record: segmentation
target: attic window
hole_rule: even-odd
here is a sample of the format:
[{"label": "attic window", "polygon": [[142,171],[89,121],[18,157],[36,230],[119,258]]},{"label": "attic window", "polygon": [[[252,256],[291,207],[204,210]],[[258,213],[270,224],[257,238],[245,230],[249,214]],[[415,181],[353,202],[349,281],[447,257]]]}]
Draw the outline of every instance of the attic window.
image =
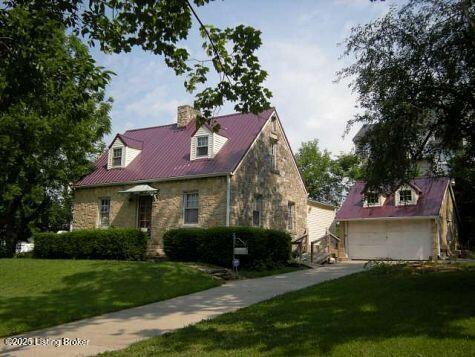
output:
[{"label": "attic window", "polygon": [[380,204],[380,197],[378,193],[370,192],[365,194],[365,202],[366,206],[379,206]]},{"label": "attic window", "polygon": [[208,136],[198,136],[197,139],[197,157],[201,157],[208,156]]},{"label": "attic window", "polygon": [[112,165],[113,167],[117,167],[122,165],[122,148],[114,148],[113,150]]},{"label": "attic window", "polygon": [[409,189],[404,189],[399,191],[399,201],[401,204],[405,204],[412,203],[413,199],[412,198],[412,191]]}]

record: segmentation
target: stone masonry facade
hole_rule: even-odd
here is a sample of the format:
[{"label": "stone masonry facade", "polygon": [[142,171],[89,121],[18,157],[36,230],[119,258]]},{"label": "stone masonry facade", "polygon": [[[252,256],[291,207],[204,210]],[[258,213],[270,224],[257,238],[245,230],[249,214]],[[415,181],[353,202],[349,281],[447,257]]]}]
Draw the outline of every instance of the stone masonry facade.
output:
[{"label": "stone masonry facade", "polygon": [[[252,213],[255,208],[256,198],[260,196],[262,207],[262,227],[283,230],[287,230],[295,237],[303,234],[307,225],[307,193],[293,158],[292,153],[279,122],[275,118],[276,122],[268,121],[261,133],[236,172],[231,179],[231,196],[230,225],[253,226]],[[289,227],[289,205],[293,203],[294,209],[293,224]],[[277,161],[274,169],[272,158],[272,144],[276,145],[277,155]]]},{"label": "stone masonry facade", "polygon": [[[289,231],[295,237],[303,234],[306,228],[306,207],[307,194],[294,161],[291,150],[280,125],[277,119],[275,124],[269,120],[234,174],[230,179],[229,225],[252,226],[256,197],[260,197],[262,210],[260,223],[262,227]],[[147,183],[157,190],[152,202],[151,229],[151,248],[162,249],[162,238],[167,229],[198,226],[202,227],[225,226],[227,222],[227,202],[228,176],[207,177]],[[138,197],[119,192],[135,186],[131,184],[94,187],[77,187],[74,192],[73,217],[72,229],[98,228],[100,204],[101,198],[110,198],[110,227],[137,227],[138,205]],[[199,198],[198,225],[185,225],[183,221],[183,194],[197,192]],[[272,147],[274,143],[277,161],[275,167],[272,163]],[[289,217],[289,205],[293,206]]]}]

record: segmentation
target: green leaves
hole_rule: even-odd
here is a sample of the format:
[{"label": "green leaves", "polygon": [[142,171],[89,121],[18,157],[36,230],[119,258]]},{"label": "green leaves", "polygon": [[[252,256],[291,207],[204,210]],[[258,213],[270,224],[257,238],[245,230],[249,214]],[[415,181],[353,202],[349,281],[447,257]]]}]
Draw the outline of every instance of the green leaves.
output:
[{"label": "green leaves", "polygon": [[296,160],[309,194],[310,198],[320,201],[338,205],[340,204],[349,187],[356,180],[360,179],[360,160],[355,154],[341,154],[334,159],[331,157],[331,153],[327,150],[321,151],[318,146],[318,140],[313,140],[308,142],[303,143],[296,156]]},{"label": "green leaves", "polygon": [[[202,112],[201,121],[209,121],[214,110],[226,101],[233,102],[235,110],[243,112],[259,112],[270,107],[271,93],[263,84],[268,74],[262,69],[255,53],[261,46],[260,32],[249,26],[242,25],[221,29],[211,26],[204,26],[195,9],[208,4],[210,0],[132,0],[128,1],[108,0],[41,0],[9,0],[4,3],[10,6],[23,6],[30,11],[42,10],[45,14],[45,18],[54,19],[77,35],[83,36],[90,46],[99,45],[102,51],[109,53],[129,52],[136,46],[146,51],[162,56],[165,62],[176,74],[185,76],[185,89],[190,92],[197,92],[194,107]],[[203,47],[206,60],[192,60],[188,51],[182,44],[187,38],[193,24],[193,16],[198,21],[199,31],[204,40]],[[212,69],[218,78],[209,76]]]},{"label": "green leaves", "polygon": [[49,14],[40,9],[33,10],[18,6],[0,13],[0,38],[9,38],[7,49],[0,58],[0,158],[0,232],[28,237],[31,224],[44,215],[54,202],[58,202],[68,186],[90,170],[90,158],[100,153],[102,136],[110,130],[110,101],[105,99],[104,90],[113,73],[96,66],[86,47],[75,36],[67,36],[62,22],[49,19]]},{"label": "green leaves", "polygon": [[363,156],[367,158],[364,171],[369,188],[391,191],[402,182],[408,180],[418,173],[417,162],[422,159],[432,163],[433,174],[439,174],[436,169],[452,152],[462,149],[471,157],[475,156],[474,141],[475,121],[475,5],[471,0],[412,0],[398,11],[394,9],[383,17],[371,23],[354,27],[346,42],[344,54],[354,56],[354,63],[339,73],[340,78],[347,77],[352,79],[352,87],[357,94],[360,105],[364,112],[349,122],[350,126],[355,123],[373,124],[372,129],[361,142],[364,149]]}]

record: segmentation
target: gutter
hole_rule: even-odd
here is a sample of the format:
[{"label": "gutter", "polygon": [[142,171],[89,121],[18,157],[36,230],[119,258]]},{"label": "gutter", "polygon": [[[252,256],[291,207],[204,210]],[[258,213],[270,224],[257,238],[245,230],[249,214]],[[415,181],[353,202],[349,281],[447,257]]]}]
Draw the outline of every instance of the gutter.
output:
[{"label": "gutter", "polygon": [[137,184],[145,183],[162,182],[181,180],[185,180],[216,177],[224,176],[228,176],[230,172],[222,172],[224,173],[203,174],[199,175],[187,176],[181,176],[165,178],[151,179],[138,180],[134,181],[118,182],[113,182],[96,184],[86,185],[73,185],[73,189],[88,188],[96,187],[115,186],[119,186]]},{"label": "gutter", "polygon": [[358,218],[344,219],[340,219],[336,218],[336,221],[343,222],[360,221],[364,221],[385,220],[395,220],[414,219],[414,220],[421,219],[436,219],[439,217],[437,216],[403,216],[399,217],[384,217]]},{"label": "gutter", "polygon": [[227,180],[226,203],[226,226],[228,227],[230,224],[230,207],[231,189],[231,175],[227,175]]}]

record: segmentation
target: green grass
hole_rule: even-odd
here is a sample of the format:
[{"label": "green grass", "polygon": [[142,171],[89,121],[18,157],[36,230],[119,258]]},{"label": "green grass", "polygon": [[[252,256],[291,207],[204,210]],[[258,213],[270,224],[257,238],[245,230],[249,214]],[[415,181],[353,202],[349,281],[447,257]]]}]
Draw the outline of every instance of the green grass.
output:
[{"label": "green grass", "polygon": [[262,355],[295,356],[309,355],[318,356],[466,356],[475,354],[475,267],[458,267],[449,269],[418,269],[397,267],[360,273],[284,295],[250,307],[158,337],[135,344],[125,350],[110,354],[114,356],[221,356],[225,355],[248,356]]},{"label": "green grass", "polygon": [[142,262],[71,260],[9,259],[0,259],[0,336],[5,336],[76,320],[109,312],[146,304],[210,288],[219,285],[218,281],[209,276],[181,263],[163,262]]}]

